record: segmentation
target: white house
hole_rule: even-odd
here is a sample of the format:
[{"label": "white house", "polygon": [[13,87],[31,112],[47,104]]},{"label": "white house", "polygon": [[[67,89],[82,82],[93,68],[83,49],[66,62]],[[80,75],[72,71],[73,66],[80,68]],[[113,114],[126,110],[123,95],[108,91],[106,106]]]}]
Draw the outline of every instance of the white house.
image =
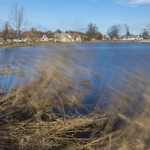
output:
[{"label": "white house", "polygon": [[75,42],[73,41],[81,42],[82,41],[81,36],[80,34],[76,33],[68,33],[70,41]]},{"label": "white house", "polygon": [[138,35],[131,35],[127,36],[123,36],[122,35],[121,40],[143,40],[143,37],[141,37]]},{"label": "white house", "polygon": [[4,40],[0,40],[0,44],[3,44],[4,42]]},{"label": "white house", "polygon": [[110,36],[108,35],[103,35],[102,41],[103,40],[110,40]]},{"label": "white house", "polygon": [[55,33],[54,36],[54,42],[70,42],[69,36],[68,33]]},{"label": "white house", "polygon": [[49,40],[47,36],[46,35],[43,35],[42,39],[41,37],[41,41],[45,41],[48,42]]}]

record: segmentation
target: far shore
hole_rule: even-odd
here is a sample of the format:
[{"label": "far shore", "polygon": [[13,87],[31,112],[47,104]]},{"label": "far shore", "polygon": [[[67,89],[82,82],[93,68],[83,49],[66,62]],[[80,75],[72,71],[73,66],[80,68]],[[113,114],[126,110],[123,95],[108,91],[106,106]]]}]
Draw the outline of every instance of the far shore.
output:
[{"label": "far shore", "polygon": [[[54,45],[60,45],[75,44],[83,44],[81,43],[83,42],[38,42],[34,43],[16,43],[5,45],[4,44],[0,45],[0,49],[14,48],[19,47],[32,47],[39,46]],[[102,43],[138,43],[141,41],[137,40],[107,40],[109,41],[105,40],[99,40],[95,41],[88,41],[82,43],[85,44],[89,44]]]}]

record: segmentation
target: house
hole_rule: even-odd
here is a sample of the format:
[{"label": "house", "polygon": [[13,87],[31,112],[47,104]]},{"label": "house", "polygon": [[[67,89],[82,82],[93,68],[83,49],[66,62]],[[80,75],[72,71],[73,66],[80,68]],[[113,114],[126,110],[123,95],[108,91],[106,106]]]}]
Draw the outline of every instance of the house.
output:
[{"label": "house", "polygon": [[2,38],[2,34],[0,32],[0,44],[3,44],[4,42],[4,38]]},{"label": "house", "polygon": [[84,33],[83,32],[81,38],[83,38],[83,39],[87,38],[86,34]]},{"label": "house", "polygon": [[72,37],[69,32],[68,34],[67,32],[68,36],[68,37],[70,41],[74,41],[73,35]]},{"label": "house", "polygon": [[81,36],[81,34],[75,33],[68,33],[68,34],[70,41],[75,42],[73,41],[81,42],[82,41]]},{"label": "house", "polygon": [[102,40],[110,40],[111,39],[109,35],[103,35]]},{"label": "house", "polygon": [[127,35],[123,36],[122,35],[121,40],[143,40],[143,38],[138,35],[132,35],[126,36]]},{"label": "house", "polygon": [[48,42],[49,40],[47,36],[46,35],[42,35],[44,36],[39,40],[42,41]]},{"label": "house", "polygon": [[115,36],[112,40],[118,40]]},{"label": "house", "polygon": [[150,35],[146,36],[145,35],[144,39],[150,40]]},{"label": "house", "polygon": [[139,36],[135,39],[138,40],[143,40],[144,38]]},{"label": "house", "polygon": [[47,36],[49,42],[53,42],[54,40],[54,34],[52,32],[48,31],[45,35]]},{"label": "house", "polygon": [[70,42],[69,36],[70,37],[68,34],[69,33],[55,33],[54,36],[54,42]]},{"label": "house", "polygon": [[97,39],[93,38],[92,37],[91,41],[95,41]]},{"label": "house", "polygon": [[28,36],[27,35],[25,39],[22,40],[25,42],[31,42],[33,40]]},{"label": "house", "polygon": [[1,37],[0,41],[0,45],[3,44],[4,44],[4,39],[3,41]]}]

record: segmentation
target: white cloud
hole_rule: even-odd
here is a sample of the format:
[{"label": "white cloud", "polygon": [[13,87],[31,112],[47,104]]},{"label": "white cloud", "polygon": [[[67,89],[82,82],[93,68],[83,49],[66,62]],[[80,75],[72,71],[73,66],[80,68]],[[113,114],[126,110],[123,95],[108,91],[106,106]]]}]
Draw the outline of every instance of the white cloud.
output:
[{"label": "white cloud", "polygon": [[119,4],[123,4],[136,5],[150,5],[150,0],[115,0],[115,3]]}]

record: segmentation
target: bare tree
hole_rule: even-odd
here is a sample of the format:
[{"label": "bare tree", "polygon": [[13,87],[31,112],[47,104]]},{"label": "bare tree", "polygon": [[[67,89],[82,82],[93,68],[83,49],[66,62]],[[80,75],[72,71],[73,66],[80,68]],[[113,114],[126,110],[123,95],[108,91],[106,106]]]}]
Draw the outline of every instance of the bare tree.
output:
[{"label": "bare tree", "polygon": [[53,33],[61,33],[63,32],[59,29],[58,29]]},{"label": "bare tree", "polygon": [[32,26],[31,31],[34,35],[37,31],[37,29],[33,27]]},{"label": "bare tree", "polygon": [[88,31],[87,30],[86,35],[90,41],[93,37],[94,39],[96,35],[97,35],[98,31],[98,26],[97,28],[96,24],[94,24],[90,23],[89,25],[88,23],[88,29],[87,27]]},{"label": "bare tree", "polygon": [[86,34],[87,40],[90,40],[94,37],[92,32],[91,31],[87,31]]},{"label": "bare tree", "polygon": [[15,31],[13,29],[9,29],[9,33],[8,38],[12,40],[11,41],[14,39],[15,35]]},{"label": "bare tree", "polygon": [[54,33],[53,32],[49,30],[50,31],[48,31],[44,34],[49,38],[53,38],[54,37]]},{"label": "bare tree", "polygon": [[148,31],[143,31],[142,34],[143,37],[145,37],[149,35]]},{"label": "bare tree", "polygon": [[25,11],[23,6],[19,8],[17,3],[12,5],[12,9],[10,10],[11,12],[10,16],[9,17],[9,18],[11,22],[11,24],[17,32],[17,40],[18,38],[19,31],[23,30],[26,26],[27,22],[27,20],[25,18]]},{"label": "bare tree", "polygon": [[93,32],[91,33],[96,34],[98,31],[98,26],[97,28],[96,24],[94,24],[90,23],[89,25],[88,23],[88,31]]},{"label": "bare tree", "polygon": [[126,35],[127,36],[131,35],[130,34],[129,30],[129,26],[126,24],[123,25]]},{"label": "bare tree", "polygon": [[112,26],[108,29],[107,34],[110,35],[111,38],[113,39],[114,38],[118,39],[118,37],[121,33],[122,31],[122,26],[120,25],[114,25]]},{"label": "bare tree", "polygon": [[97,34],[97,38],[98,40],[102,40],[103,36],[101,32],[98,32]]},{"label": "bare tree", "polygon": [[142,35],[145,39],[146,37],[147,36],[148,36],[150,32],[150,25],[148,25],[144,27],[142,33]]},{"label": "bare tree", "polygon": [[150,32],[150,25],[148,25],[143,28],[143,32],[142,35],[143,33],[147,36],[148,36]]},{"label": "bare tree", "polygon": [[8,39],[9,33],[9,26],[10,28],[9,22],[5,22],[3,26],[3,30],[2,35],[5,41]]}]

